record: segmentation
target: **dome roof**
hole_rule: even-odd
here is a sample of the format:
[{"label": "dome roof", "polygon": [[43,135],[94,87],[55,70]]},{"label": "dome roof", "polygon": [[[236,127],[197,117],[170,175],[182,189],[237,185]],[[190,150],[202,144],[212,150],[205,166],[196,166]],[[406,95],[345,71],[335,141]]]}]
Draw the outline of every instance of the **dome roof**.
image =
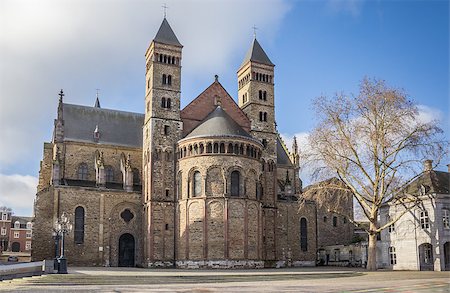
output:
[{"label": "dome roof", "polygon": [[189,133],[185,138],[199,137],[222,136],[238,136],[248,138],[252,137],[240,126],[223,110],[221,106],[217,106],[215,110],[210,113],[204,120],[204,121]]}]

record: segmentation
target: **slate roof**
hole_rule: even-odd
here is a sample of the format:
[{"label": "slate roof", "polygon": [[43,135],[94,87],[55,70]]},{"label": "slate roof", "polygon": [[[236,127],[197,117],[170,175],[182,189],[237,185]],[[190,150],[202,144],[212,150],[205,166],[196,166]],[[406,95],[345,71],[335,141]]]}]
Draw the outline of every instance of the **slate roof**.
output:
[{"label": "slate roof", "polygon": [[182,47],[182,46],[169,24],[165,17],[154,39],[155,42],[157,42],[165,44],[178,46]]},{"label": "slate roof", "polygon": [[142,148],[142,128],[144,120],[144,114],[127,112],[100,108],[69,104],[63,103],[64,127],[64,140],[73,141],[94,142],[93,133],[97,125],[100,133],[99,143],[128,146]]},{"label": "slate roof", "polygon": [[425,190],[428,195],[433,193],[440,194],[450,194],[450,173],[448,172],[438,171],[432,170],[425,173],[408,185],[406,191],[412,194],[418,194],[419,191],[422,185],[424,185],[426,190]]},{"label": "slate roof", "polygon": [[221,106],[217,106],[204,120],[204,121],[188,134],[185,138],[199,137],[222,136],[234,136],[250,138],[252,137],[240,126],[223,110]]},{"label": "slate roof", "polygon": [[292,164],[292,163],[282,144],[282,143],[278,137],[277,139],[277,164],[280,165],[286,165],[291,166]]},{"label": "slate roof", "polygon": [[241,65],[241,67],[245,65],[248,61],[251,61],[263,64],[270,65],[274,65],[270,60],[269,58],[259,43],[256,38],[255,38],[252,43],[251,47],[250,48],[247,52],[245,57]]}]

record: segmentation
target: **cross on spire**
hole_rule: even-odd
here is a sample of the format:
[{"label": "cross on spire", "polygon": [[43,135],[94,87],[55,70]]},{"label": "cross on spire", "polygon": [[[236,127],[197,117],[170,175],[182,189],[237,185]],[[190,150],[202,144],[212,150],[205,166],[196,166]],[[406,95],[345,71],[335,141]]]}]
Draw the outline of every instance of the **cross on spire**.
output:
[{"label": "cross on spire", "polygon": [[256,38],[256,30],[258,29],[255,24],[252,28],[253,28],[253,33],[255,40]]},{"label": "cross on spire", "polygon": [[167,6],[165,2],[162,6],[162,7],[164,10],[164,18],[166,18],[168,6]]},{"label": "cross on spire", "polygon": [[60,97],[60,101],[62,101],[64,95],[63,90],[64,89],[61,89],[59,94],[58,94]]}]

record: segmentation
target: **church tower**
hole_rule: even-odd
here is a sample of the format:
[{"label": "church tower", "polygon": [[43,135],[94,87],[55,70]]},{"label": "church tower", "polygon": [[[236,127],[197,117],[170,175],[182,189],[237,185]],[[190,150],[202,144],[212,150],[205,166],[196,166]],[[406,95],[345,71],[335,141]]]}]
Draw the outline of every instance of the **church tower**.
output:
[{"label": "church tower", "polygon": [[277,145],[277,135],[275,121],[274,98],[274,65],[269,58],[255,37],[237,73],[238,81],[238,101],[240,107],[251,121],[251,133],[252,137],[261,141],[264,147],[262,154],[262,166],[263,174],[261,179],[263,191],[262,193],[264,234],[263,239],[266,260],[275,259],[275,225],[276,211]]},{"label": "church tower", "polygon": [[143,194],[144,214],[144,263],[150,266],[173,266],[175,258],[174,251],[175,212],[175,145],[181,137],[182,125],[180,117],[181,62],[182,52],[182,46],[175,35],[166,18],[165,17],[156,35],[146,52],[146,74],[145,117],[143,129],[143,171],[144,177]]}]

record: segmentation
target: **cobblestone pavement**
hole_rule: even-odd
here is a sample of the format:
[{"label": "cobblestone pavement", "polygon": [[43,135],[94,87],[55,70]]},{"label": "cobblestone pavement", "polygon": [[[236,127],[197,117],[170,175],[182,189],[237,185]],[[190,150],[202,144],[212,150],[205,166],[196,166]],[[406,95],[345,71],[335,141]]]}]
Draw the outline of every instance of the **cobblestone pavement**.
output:
[{"label": "cobblestone pavement", "polygon": [[381,271],[375,272],[368,272],[364,270],[332,268],[320,268],[272,269],[250,270],[194,270],[115,268],[71,268],[68,275],[48,275],[0,282],[0,291],[17,292],[149,292],[196,292],[200,293],[219,292],[344,292],[348,293],[359,292],[369,293],[378,292],[450,292],[450,272]]}]

